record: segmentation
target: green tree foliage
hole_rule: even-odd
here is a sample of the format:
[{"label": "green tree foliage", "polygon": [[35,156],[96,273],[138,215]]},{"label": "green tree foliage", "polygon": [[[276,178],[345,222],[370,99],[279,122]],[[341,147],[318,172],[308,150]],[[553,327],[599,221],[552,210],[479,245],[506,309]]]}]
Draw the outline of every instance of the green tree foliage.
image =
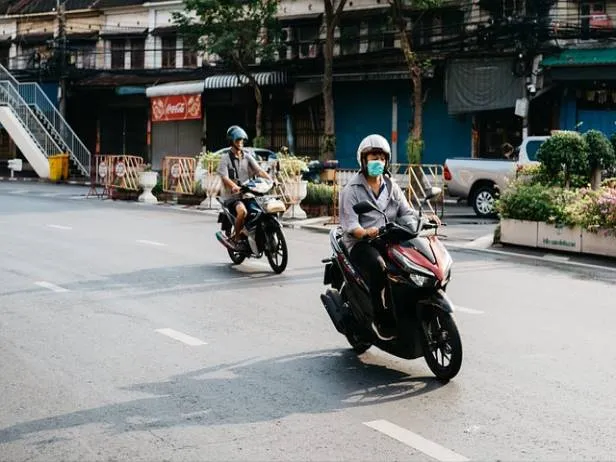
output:
[{"label": "green tree foliage", "polygon": [[587,142],[578,132],[563,132],[555,134],[546,140],[541,146],[537,154],[537,158],[543,165],[547,174],[557,179],[563,173],[565,186],[570,186],[572,176],[577,175],[582,175],[587,176],[589,169],[589,147]]},{"label": "green tree foliage", "polygon": [[221,64],[236,74],[242,83],[253,88],[257,105],[256,124],[256,137],[261,137],[261,122],[262,100],[260,89],[251,71],[251,67],[258,59],[261,63],[272,61],[278,46],[278,29],[276,15],[279,4],[279,0],[184,0],[185,11],[173,13],[173,19],[185,43],[194,50],[203,51],[211,57],[215,55]]}]

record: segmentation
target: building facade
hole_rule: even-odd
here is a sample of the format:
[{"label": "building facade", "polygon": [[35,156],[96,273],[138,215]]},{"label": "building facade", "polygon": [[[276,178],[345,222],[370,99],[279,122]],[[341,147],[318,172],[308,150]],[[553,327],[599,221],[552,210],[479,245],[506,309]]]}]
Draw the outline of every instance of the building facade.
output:
[{"label": "building facade", "polygon": [[[254,137],[255,105],[251,89],[241,85],[236,76],[216,65],[214,59],[188,49],[172,22],[172,12],[182,10],[182,0],[70,0],[62,13],[55,10],[55,2],[0,2],[0,62],[20,80],[38,81],[51,101],[66,104],[66,118],[92,154],[124,153],[144,156],[157,168],[164,155],[194,155],[202,149],[216,150],[227,144],[224,135],[227,126],[240,123]],[[616,0],[595,1],[571,0],[445,0],[430,11],[405,10],[414,49],[431,64],[424,68],[423,163],[440,164],[449,156],[499,157],[502,143],[518,144],[525,134],[543,135],[560,128],[600,128],[610,135],[615,123],[616,91],[612,82],[616,53],[611,44]],[[353,167],[357,143],[368,133],[381,133],[391,140],[396,162],[406,163],[406,142],[413,127],[413,92],[388,4],[378,0],[354,0],[346,5],[335,33],[334,60],[334,96],[337,157],[343,167]],[[322,92],[323,46],[325,40],[323,3],[306,0],[284,0],[279,7],[281,42],[275,63],[254,63],[254,74],[263,91],[263,132],[267,147],[275,150],[289,144],[297,154],[317,157],[324,124]],[[152,113],[166,101],[173,112],[182,105],[184,113],[171,116]],[[0,153],[13,149],[7,136],[0,136]],[[66,82],[66,92],[59,91],[61,81]]]}]

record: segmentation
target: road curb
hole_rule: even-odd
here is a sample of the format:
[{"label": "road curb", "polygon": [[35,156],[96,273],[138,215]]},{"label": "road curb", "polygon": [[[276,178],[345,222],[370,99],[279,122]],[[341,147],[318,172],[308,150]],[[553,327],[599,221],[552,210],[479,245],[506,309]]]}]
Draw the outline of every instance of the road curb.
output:
[{"label": "road curb", "polygon": [[509,251],[505,250],[501,250],[494,248],[479,248],[466,245],[452,244],[447,245],[454,249],[464,251],[485,253],[488,254],[522,260],[540,262],[545,265],[556,266],[568,266],[583,269],[588,269],[604,271],[616,272],[616,266],[612,267],[613,266],[580,262],[570,260],[569,257],[564,256],[560,257],[560,254],[550,253],[546,253],[542,255],[531,255],[517,252],[513,249]]}]

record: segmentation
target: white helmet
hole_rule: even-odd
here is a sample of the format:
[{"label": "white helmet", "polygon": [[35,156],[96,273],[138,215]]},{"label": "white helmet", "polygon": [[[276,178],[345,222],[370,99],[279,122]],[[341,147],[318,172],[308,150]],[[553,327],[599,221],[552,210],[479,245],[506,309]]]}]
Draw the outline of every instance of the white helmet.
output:
[{"label": "white helmet", "polygon": [[357,152],[357,161],[359,166],[362,167],[362,154],[369,152],[375,151],[379,151],[387,154],[387,163],[391,162],[391,150],[390,146],[388,142],[383,136],[376,134],[371,134],[364,138],[359,145]]}]

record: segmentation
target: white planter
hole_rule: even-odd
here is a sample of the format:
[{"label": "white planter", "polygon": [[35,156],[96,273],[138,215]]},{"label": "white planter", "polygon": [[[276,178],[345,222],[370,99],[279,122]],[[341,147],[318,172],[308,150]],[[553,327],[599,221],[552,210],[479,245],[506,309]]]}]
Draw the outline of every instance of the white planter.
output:
[{"label": "white planter", "polygon": [[606,234],[605,230],[598,230],[597,234],[584,230],[582,230],[581,241],[582,239],[581,250],[584,253],[616,257],[616,237]]},{"label": "white planter", "polygon": [[158,172],[154,171],[146,171],[144,172],[139,172],[139,184],[143,189],[143,193],[138,197],[138,201],[153,204],[158,202],[157,198],[152,194],[152,189],[157,185]]},{"label": "white planter", "polygon": [[522,220],[506,219],[500,219],[500,241],[503,243],[531,247],[537,247],[538,231],[538,222]]},{"label": "white planter", "polygon": [[286,184],[286,189],[292,204],[283,215],[284,218],[304,219],[308,218],[306,212],[301,208],[300,204],[307,194],[307,181],[298,180]]},{"label": "white planter", "polygon": [[[206,193],[207,197],[202,201],[201,206],[206,207],[212,208],[214,203],[213,199],[218,196],[223,186],[222,180],[220,176],[216,173],[206,173],[203,177],[202,184],[202,188]],[[206,206],[206,201],[208,203]]]},{"label": "white planter", "polygon": [[538,227],[538,241],[537,246],[541,248],[565,251],[579,253],[581,250],[582,231],[580,227],[575,227],[571,228],[566,226],[549,224],[541,222]]}]

